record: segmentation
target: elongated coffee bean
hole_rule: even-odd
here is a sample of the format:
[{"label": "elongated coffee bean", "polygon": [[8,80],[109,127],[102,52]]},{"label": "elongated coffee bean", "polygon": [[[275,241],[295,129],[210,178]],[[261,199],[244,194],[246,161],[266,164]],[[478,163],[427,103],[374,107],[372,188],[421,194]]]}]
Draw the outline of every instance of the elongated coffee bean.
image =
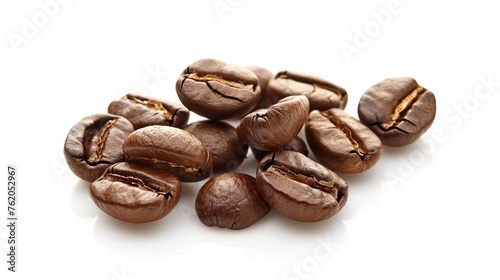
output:
[{"label": "elongated coffee bean", "polygon": [[342,209],[346,202],[348,194],[348,187],[346,182],[333,172],[302,154],[292,151],[280,151],[267,154],[260,162],[258,166],[256,182],[258,191],[262,198],[274,209],[281,214],[292,219],[305,222],[312,222],[324,220],[331,217]]},{"label": "elongated coffee bean", "polygon": [[261,92],[257,76],[251,70],[246,67],[229,64],[219,60],[211,59],[203,59],[193,63],[184,70],[178,79],[176,85],[176,90],[179,98],[184,105],[190,110],[200,115],[213,120],[229,119],[242,117],[253,109],[261,98]]},{"label": "elongated coffee bean", "polygon": [[325,110],[331,108],[345,108],[348,100],[348,96],[345,89],[322,78],[291,71],[281,71],[275,75],[274,79],[270,80],[267,87],[268,94],[273,97],[276,101],[285,97],[295,95],[304,95],[309,99],[310,105],[310,110]]},{"label": "elongated coffee bean", "polygon": [[145,127],[137,130],[130,134],[125,141],[123,145],[123,150],[126,161],[134,162],[162,169],[177,176],[181,181],[190,182],[199,181],[207,178],[211,173],[213,168],[211,155],[205,146],[194,136],[186,131],[178,128],[166,126],[155,125]]},{"label": "elongated coffee bean", "polygon": [[305,128],[307,140],[312,151],[321,163],[332,170],[337,172],[348,173],[358,173],[366,170],[373,166],[379,160],[382,155],[383,149],[382,143],[376,134],[363,124],[349,115],[345,111],[335,108],[324,111],[311,111]]},{"label": "elongated coffee bean", "polygon": [[111,166],[106,170],[104,174],[90,185],[90,196],[98,207],[103,211],[113,217],[127,222],[140,223],[155,221],[164,217],[172,210],[179,200],[181,193],[181,183],[179,179],[173,175],[162,170],[133,163],[122,162]]},{"label": "elongated coffee bean", "polygon": [[120,99],[111,102],[108,107],[108,113],[119,115],[125,117],[134,125],[134,129],[138,129],[150,125],[164,125],[177,127],[181,127],[187,124],[190,114],[186,107],[181,104],[133,94],[127,94]]},{"label": "elongated coffee bean", "polygon": [[269,108],[255,111],[245,116],[236,128],[238,137],[251,147],[261,150],[273,150],[281,148],[287,144],[299,133],[307,119],[309,111],[309,104],[308,99],[304,96],[291,96],[283,99]]},{"label": "elongated coffee bean", "polygon": [[124,161],[124,156],[122,146],[125,140],[133,130],[133,126],[127,119],[120,116],[109,114],[97,114],[85,117],[72,127],[68,134],[64,144],[64,155],[69,167],[75,175],[84,180],[90,182],[95,180],[111,165],[118,162]]},{"label": "elongated coffee bean", "polygon": [[393,146],[403,146],[411,143],[415,141],[430,127],[434,120],[436,112],[436,100],[434,94],[430,91],[421,86],[412,77],[400,77],[386,79],[368,89],[362,96],[359,102],[358,109],[358,114],[361,122],[366,125],[379,136],[384,145]]}]

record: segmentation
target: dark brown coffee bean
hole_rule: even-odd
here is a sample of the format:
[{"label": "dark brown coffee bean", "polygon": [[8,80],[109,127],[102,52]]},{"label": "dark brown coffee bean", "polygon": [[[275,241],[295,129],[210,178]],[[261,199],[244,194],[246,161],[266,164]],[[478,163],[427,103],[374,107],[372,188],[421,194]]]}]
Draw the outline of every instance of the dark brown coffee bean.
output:
[{"label": "dark brown coffee bean", "polygon": [[235,128],[226,122],[206,120],[192,123],[183,128],[184,130],[190,133],[199,139],[207,148],[211,155],[213,163],[213,172],[216,173],[232,171],[238,167],[242,163],[246,156],[248,151],[248,146],[238,138]]},{"label": "dark brown coffee bean", "polygon": [[258,191],[262,198],[274,209],[281,214],[291,219],[306,222],[312,222],[324,220],[332,216],[341,210],[345,205],[348,195],[348,187],[346,182],[333,172],[320,164],[297,152],[289,151],[280,151],[267,154],[260,162],[258,166],[256,182]]},{"label": "dark brown coffee bean", "polygon": [[201,187],[195,201],[195,207],[197,215],[202,223],[210,227],[214,226],[236,230],[247,228],[262,219],[270,210],[270,206],[261,198],[256,189],[255,182],[255,178],[246,174],[232,172],[221,174],[212,178]]},{"label": "dark brown coffee bean", "polygon": [[108,113],[122,116],[126,118],[134,125],[134,129],[138,129],[150,125],[164,125],[177,127],[181,127],[187,124],[190,114],[186,107],[181,104],[173,102],[150,98],[133,94],[127,94],[120,99],[111,102],[108,107]]},{"label": "dark brown coffee bean", "polygon": [[103,211],[109,215],[120,220],[129,222],[138,223],[150,222],[163,218],[172,210],[179,200],[181,193],[181,182],[177,177],[162,170],[133,163],[122,162],[111,166],[106,170],[104,174],[90,185],[90,196],[97,206]]},{"label": "dark brown coffee bean", "polygon": [[434,120],[436,112],[436,100],[434,94],[430,91],[422,87],[412,77],[399,77],[386,79],[368,89],[361,97],[358,107],[358,113],[360,121],[366,125],[379,136],[384,145],[393,146],[403,146],[411,143],[415,141],[430,127]]},{"label": "dark brown coffee bean", "polygon": [[273,150],[281,148],[291,141],[300,131],[307,119],[309,111],[309,104],[308,99],[304,96],[291,96],[281,100],[277,103],[273,105],[268,109],[262,109],[253,112],[244,117],[236,128],[237,133],[240,138],[251,147],[262,150]]},{"label": "dark brown coffee bean", "polygon": [[255,107],[255,109],[263,109],[268,108],[272,105],[276,103],[278,100],[274,101],[274,99],[271,95],[267,90],[267,86],[270,80],[273,79],[274,75],[272,72],[260,66],[249,66],[247,67],[255,73],[258,78],[259,88],[260,86],[261,92],[261,97],[259,102]]},{"label": "dark brown coffee bean", "polygon": [[133,130],[133,126],[127,119],[120,116],[109,114],[97,114],[85,117],[72,127],[67,136],[64,146],[64,155],[69,167],[76,176],[86,181],[92,182],[102,175],[106,168],[113,164],[124,160],[124,155],[122,150],[122,146],[126,138]]},{"label": "dark brown coffee bean", "polygon": [[[282,147],[276,150],[275,151],[279,151],[280,150],[295,151],[305,155],[307,157],[309,152],[306,143],[299,136],[295,136],[289,143]],[[253,148],[251,148],[252,153],[257,161],[259,161],[268,153],[270,153],[275,152],[273,151],[264,151]]]},{"label": "dark brown coffee bean", "polygon": [[126,161],[134,162],[162,169],[177,176],[181,181],[188,182],[200,181],[209,177],[212,171],[212,159],[210,154],[206,147],[196,137],[184,130],[174,127],[154,125],[142,128],[135,131],[128,136],[123,145],[123,150]]},{"label": "dark brown coffee bean", "polygon": [[176,90],[179,98],[184,105],[190,110],[202,116],[216,120],[236,118],[242,117],[253,109],[261,98],[261,91],[257,77],[251,70],[246,67],[228,64],[222,61],[213,59],[203,59],[193,63],[184,70],[177,81],[176,86]]},{"label": "dark brown coffee bean", "polygon": [[326,110],[332,108],[345,108],[348,100],[348,96],[345,89],[335,84],[329,82],[323,78],[304,74],[290,71],[283,71],[276,74],[276,75],[268,84],[267,93],[274,97],[276,101],[285,97],[295,95],[304,95],[309,99],[310,105],[310,110]]},{"label": "dark brown coffee bean", "polygon": [[375,165],[381,157],[383,152],[383,147],[379,137],[367,127],[341,109],[335,108],[324,111],[312,111],[306,123],[305,130],[308,143],[312,151],[319,161],[333,171],[345,173],[358,173],[366,170]]}]

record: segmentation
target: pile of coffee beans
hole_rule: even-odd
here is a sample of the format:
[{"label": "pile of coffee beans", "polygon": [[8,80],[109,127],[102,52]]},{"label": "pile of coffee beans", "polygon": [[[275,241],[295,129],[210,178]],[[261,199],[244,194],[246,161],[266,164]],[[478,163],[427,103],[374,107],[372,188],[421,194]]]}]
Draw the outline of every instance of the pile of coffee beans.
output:
[{"label": "pile of coffee beans", "polygon": [[[412,77],[388,78],[367,89],[358,102],[358,119],[344,112],[349,97],[345,89],[320,77],[289,71],[282,71],[275,74],[260,66],[240,66],[213,59],[201,59],[186,67],[177,80],[175,87],[180,103],[130,93],[109,104],[107,113],[100,113],[84,117],[70,129],[64,144],[64,154],[70,168],[76,176],[90,183],[89,192],[97,207],[114,218],[133,223],[151,222],[165,217],[178,203],[182,190],[182,182],[196,182],[208,179],[199,190],[194,205],[199,220],[205,225],[238,230],[251,226],[273,210],[293,220],[304,222],[315,222],[327,219],[339,212],[347,202],[348,185],[337,173],[360,173],[374,166],[383,155],[383,146],[405,146],[415,141],[432,125],[436,112],[436,101],[433,93],[419,85]],[[258,162],[255,176],[235,171],[247,157],[249,149]],[[190,112],[203,116],[205,120],[189,123]],[[298,136],[301,129],[305,130],[306,141]],[[308,157],[310,149],[319,162]],[[227,120],[239,122],[235,128]]]}]

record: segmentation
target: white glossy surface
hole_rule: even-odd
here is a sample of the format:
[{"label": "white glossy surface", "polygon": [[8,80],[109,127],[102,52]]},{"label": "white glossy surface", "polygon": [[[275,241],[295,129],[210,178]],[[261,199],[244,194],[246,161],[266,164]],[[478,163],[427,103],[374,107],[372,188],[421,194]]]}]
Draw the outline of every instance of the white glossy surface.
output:
[{"label": "white glossy surface", "polygon": [[[78,1],[54,2],[43,0],[0,3],[0,88],[2,92],[0,167],[12,163],[18,166],[19,249],[18,274],[8,273],[5,261],[0,266],[1,279],[20,279],[55,278],[120,280],[161,278],[182,279],[416,279],[442,280],[499,279],[500,215],[497,151],[498,108],[500,104],[500,43],[497,30],[500,23],[496,6],[487,1],[463,1],[459,3],[428,1],[292,1],[232,1],[226,0],[188,1]],[[185,184],[180,204],[165,218],[151,224],[133,225],[114,220],[99,210],[88,197],[87,186],[67,169],[62,151],[67,132],[83,116],[106,111],[108,103],[135,89],[154,97],[176,100],[175,81],[183,69],[192,62],[207,56],[242,65],[261,65],[274,72],[287,69],[321,76],[346,88],[350,97],[346,111],[356,116],[357,102],[365,89],[385,78],[405,75],[414,77],[420,84],[434,92],[438,103],[438,112],[433,127],[417,142],[404,148],[386,148],[381,161],[367,172],[356,175],[341,175],[350,185],[348,204],[339,214],[324,222],[310,224],[291,221],[273,212],[252,227],[239,232],[205,227],[197,218],[194,209],[194,200],[201,183]],[[4,218],[0,230],[1,252],[5,260],[8,233]],[[250,155],[239,171],[254,174],[256,163]],[[1,217],[6,216],[6,182],[0,192]],[[202,119],[193,114],[191,121]],[[39,3],[53,3],[49,8]]]}]

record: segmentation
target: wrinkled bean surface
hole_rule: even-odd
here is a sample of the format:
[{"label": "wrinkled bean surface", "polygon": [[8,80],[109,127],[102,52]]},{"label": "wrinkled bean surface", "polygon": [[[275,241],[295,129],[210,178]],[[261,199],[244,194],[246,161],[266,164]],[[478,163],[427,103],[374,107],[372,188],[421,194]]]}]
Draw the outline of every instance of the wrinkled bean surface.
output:
[{"label": "wrinkled bean surface", "polygon": [[334,108],[324,111],[311,111],[305,128],[307,140],[312,151],[321,163],[332,170],[337,172],[348,173],[358,173],[368,169],[377,163],[382,155],[383,149],[382,143],[376,134],[363,124],[349,115],[341,109]]},{"label": "wrinkled bean surface", "polygon": [[133,162],[162,169],[177,176],[181,181],[190,182],[199,181],[205,179],[211,175],[213,167],[211,155],[205,146],[194,136],[188,132],[178,128],[166,126],[155,125],[142,128],[135,131],[128,136],[123,145],[123,149],[126,161]]},{"label": "wrinkled bean surface", "polygon": [[430,91],[421,86],[412,77],[398,77],[386,79],[368,89],[361,97],[358,107],[358,113],[360,121],[367,126],[378,135],[384,145],[395,146],[403,146],[411,143],[415,141],[430,127],[434,120],[436,112],[436,102],[434,94]]},{"label": "wrinkled bean surface", "polygon": [[203,59],[193,63],[184,70],[178,79],[176,85],[176,90],[179,98],[184,105],[190,110],[198,114],[207,118],[216,120],[238,118],[243,116],[255,108],[261,97],[261,91],[257,77],[251,70],[246,67],[236,65],[228,64],[222,61],[213,59]]},{"label": "wrinkled bean surface", "polygon": [[108,107],[108,113],[122,116],[126,118],[134,125],[134,129],[138,129],[150,125],[165,125],[177,127],[181,127],[188,123],[190,114],[186,107],[181,104],[173,102],[160,100],[133,94],[127,94],[120,99],[111,102]]},{"label": "wrinkled bean surface", "polygon": [[256,189],[255,182],[255,178],[247,174],[231,172],[218,175],[212,178],[203,185],[196,196],[195,206],[197,214],[201,222],[208,226],[214,226],[236,230],[246,228],[254,224],[264,217],[271,209],[269,205],[261,198]]},{"label": "wrinkled bean surface", "polygon": [[274,209],[281,214],[291,219],[306,222],[312,222],[324,220],[331,217],[342,209],[346,202],[348,194],[348,188],[347,183],[336,174],[320,164],[297,152],[291,151],[280,151],[267,154],[259,163],[257,171],[257,189],[262,198]]},{"label": "wrinkled bean surface", "polygon": [[83,180],[91,182],[97,179],[104,171],[108,167],[113,164],[124,160],[124,155],[122,150],[122,146],[125,140],[133,131],[133,126],[127,119],[120,116],[109,114],[96,114],[83,118],[70,129],[64,144],[64,155],[68,165],[74,174]]},{"label": "wrinkled bean surface", "polygon": [[285,97],[295,95],[304,95],[309,99],[310,105],[310,110],[324,110],[332,108],[339,108],[344,109],[347,103],[348,97],[347,93],[345,89],[324,79],[323,78],[290,71],[282,71],[277,73],[273,79],[269,81],[267,88],[268,94],[273,97],[275,102]]},{"label": "wrinkled bean surface", "polygon": [[252,112],[244,117],[236,128],[238,137],[251,147],[262,150],[272,150],[281,148],[287,144],[299,133],[307,119],[309,111],[309,103],[307,98],[303,96],[291,96],[283,99],[273,105],[268,109],[263,109]]},{"label": "wrinkled bean surface", "polygon": [[181,194],[181,183],[179,179],[173,175],[162,170],[133,163],[123,162],[111,166],[106,170],[104,174],[90,185],[90,196],[98,207],[103,211],[113,217],[124,221],[136,223],[151,222],[162,218],[168,214],[178,202]]}]

